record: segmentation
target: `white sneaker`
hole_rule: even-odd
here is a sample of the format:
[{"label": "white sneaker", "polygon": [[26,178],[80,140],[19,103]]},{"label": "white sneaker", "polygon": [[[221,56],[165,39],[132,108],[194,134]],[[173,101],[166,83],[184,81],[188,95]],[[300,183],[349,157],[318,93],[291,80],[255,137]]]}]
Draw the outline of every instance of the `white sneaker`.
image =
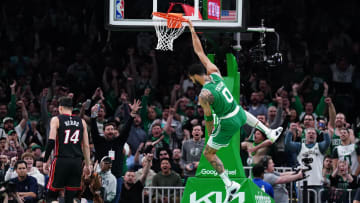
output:
[{"label": "white sneaker", "polygon": [[273,143],[279,138],[283,130],[283,128],[281,127],[276,128],[278,129],[272,129],[269,135],[267,135],[267,138]]},{"label": "white sneaker", "polygon": [[224,202],[225,203],[231,202],[233,198],[238,192],[240,189],[241,185],[238,183],[234,181],[232,181],[230,186],[228,187],[226,187],[226,196]]}]

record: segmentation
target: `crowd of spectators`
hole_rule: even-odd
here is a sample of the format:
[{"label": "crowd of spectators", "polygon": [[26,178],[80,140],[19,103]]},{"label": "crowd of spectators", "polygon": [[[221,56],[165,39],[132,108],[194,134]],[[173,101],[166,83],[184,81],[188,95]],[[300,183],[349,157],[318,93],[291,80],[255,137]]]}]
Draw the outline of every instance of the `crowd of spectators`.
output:
[{"label": "crowd of spectators", "polygon": [[[86,120],[91,141],[92,174],[82,177],[82,190],[78,197],[94,201],[117,202],[121,199],[121,186],[125,187],[124,191],[140,190],[145,186],[182,186],[188,177],[194,176],[204,144],[205,135],[202,109],[198,104],[197,96],[200,89],[187,78],[186,70],[189,65],[198,62],[193,52],[190,36],[186,33],[176,40],[173,53],[153,51],[156,42],[155,32],[105,32],[104,27],[103,1],[33,0],[29,1],[1,0],[0,38],[0,181],[12,180],[16,183],[26,181],[32,184],[36,181],[36,185],[24,188],[18,187],[18,194],[6,198],[21,199],[31,202],[44,198],[46,183],[48,179],[48,169],[43,169],[41,158],[48,138],[50,118],[59,114],[57,99],[63,96],[72,97],[75,105],[72,113]],[[284,56],[284,63],[275,68],[253,62],[246,51],[253,43],[245,42],[241,52],[234,52],[226,42],[218,47],[206,44],[206,52],[215,52],[220,70],[226,75],[226,69],[223,63],[224,53],[233,52],[237,56],[241,78],[241,89],[240,104],[265,124],[273,128],[282,126],[286,129],[277,143],[269,143],[261,132],[245,126],[241,130],[243,165],[254,165],[259,163],[265,155],[272,155],[275,166],[295,167],[304,162],[298,157],[318,145],[320,163],[311,165],[315,177],[314,186],[326,185],[341,189],[356,188],[360,172],[359,161],[360,154],[358,141],[360,124],[359,109],[356,104],[360,102],[359,31],[357,25],[359,2],[354,0],[345,2],[329,1],[297,1],[250,1],[249,25],[257,25],[261,18],[266,19],[266,24],[276,28],[281,37],[280,50]],[[142,108],[135,117],[130,116],[130,107],[135,99],[140,99]],[[265,171],[271,184],[278,185],[273,191],[281,190],[283,181]],[[227,35],[205,33],[206,37],[221,42],[228,40]]]}]

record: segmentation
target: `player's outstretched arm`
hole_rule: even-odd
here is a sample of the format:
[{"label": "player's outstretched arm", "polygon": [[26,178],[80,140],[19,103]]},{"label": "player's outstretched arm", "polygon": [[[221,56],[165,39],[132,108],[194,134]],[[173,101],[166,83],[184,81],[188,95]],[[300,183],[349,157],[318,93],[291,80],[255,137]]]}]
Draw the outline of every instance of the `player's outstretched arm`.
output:
[{"label": "player's outstretched arm", "polygon": [[212,73],[217,72],[220,76],[220,72],[219,70],[208,58],[204,52],[201,42],[199,38],[196,33],[191,21],[189,21],[189,27],[191,32],[193,45],[194,51],[198,56],[201,62],[204,66],[206,68],[207,72],[208,75]]}]

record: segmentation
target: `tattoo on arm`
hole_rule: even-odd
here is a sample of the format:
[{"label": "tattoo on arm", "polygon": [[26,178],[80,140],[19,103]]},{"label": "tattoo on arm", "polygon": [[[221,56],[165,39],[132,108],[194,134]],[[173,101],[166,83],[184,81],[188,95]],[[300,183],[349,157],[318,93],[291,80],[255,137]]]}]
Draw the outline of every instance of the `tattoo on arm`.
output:
[{"label": "tattoo on arm", "polygon": [[209,103],[210,105],[213,104],[214,100],[214,97],[209,90],[203,89],[202,89],[200,94],[199,96],[202,101],[205,102]]}]

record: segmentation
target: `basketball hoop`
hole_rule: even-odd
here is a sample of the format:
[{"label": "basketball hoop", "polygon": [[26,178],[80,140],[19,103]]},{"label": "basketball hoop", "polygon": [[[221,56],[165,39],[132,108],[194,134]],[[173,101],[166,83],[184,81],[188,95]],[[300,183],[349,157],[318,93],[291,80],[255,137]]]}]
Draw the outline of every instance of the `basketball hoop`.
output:
[{"label": "basketball hoop", "polygon": [[169,50],[173,51],[173,41],[180,36],[183,32],[185,28],[182,23],[184,22],[188,22],[188,20],[182,17],[182,14],[174,13],[169,13],[153,12],[153,16],[159,17],[158,18],[154,18],[154,25],[156,32],[158,40],[158,43],[156,49],[159,50],[165,51]]}]

